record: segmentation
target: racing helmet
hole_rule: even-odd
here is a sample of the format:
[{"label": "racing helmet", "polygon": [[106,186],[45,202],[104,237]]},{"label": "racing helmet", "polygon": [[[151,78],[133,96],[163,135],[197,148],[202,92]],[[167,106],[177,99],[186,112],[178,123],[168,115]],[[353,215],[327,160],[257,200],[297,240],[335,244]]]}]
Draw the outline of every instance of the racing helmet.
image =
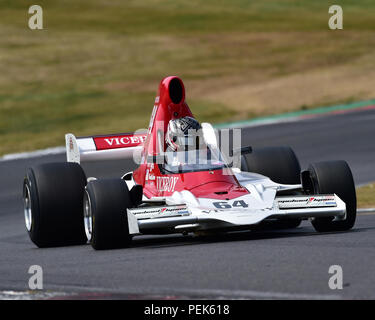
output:
[{"label": "racing helmet", "polygon": [[173,151],[182,150],[187,150],[188,146],[193,146],[191,145],[197,146],[196,137],[197,139],[196,131],[202,128],[200,124],[196,119],[188,116],[176,119],[169,120],[166,136],[166,143],[169,149]]}]

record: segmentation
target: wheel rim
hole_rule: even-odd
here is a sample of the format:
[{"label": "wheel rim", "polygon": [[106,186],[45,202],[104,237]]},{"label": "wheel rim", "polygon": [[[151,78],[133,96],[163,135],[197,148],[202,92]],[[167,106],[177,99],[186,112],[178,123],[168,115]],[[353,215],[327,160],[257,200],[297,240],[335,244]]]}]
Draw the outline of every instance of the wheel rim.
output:
[{"label": "wheel rim", "polygon": [[91,241],[92,233],[92,216],[91,203],[90,198],[87,191],[85,191],[84,200],[84,223],[85,231],[88,241]]},{"label": "wheel rim", "polygon": [[31,196],[30,188],[28,184],[25,184],[24,187],[24,214],[26,227],[28,231],[30,231],[32,227],[32,220],[33,222],[32,215]]}]

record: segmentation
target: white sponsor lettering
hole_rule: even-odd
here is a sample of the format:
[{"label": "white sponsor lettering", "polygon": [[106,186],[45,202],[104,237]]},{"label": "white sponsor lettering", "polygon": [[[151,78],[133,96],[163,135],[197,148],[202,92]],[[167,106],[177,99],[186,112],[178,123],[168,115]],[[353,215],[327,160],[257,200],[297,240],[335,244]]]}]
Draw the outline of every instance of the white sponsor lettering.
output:
[{"label": "white sponsor lettering", "polygon": [[128,137],[124,137],[120,139],[120,143],[122,144],[126,144],[124,145],[129,144],[129,142],[130,142]]},{"label": "white sponsor lettering", "polygon": [[147,169],[146,174],[146,179],[144,180],[155,180],[155,175],[148,170],[150,169]]},{"label": "white sponsor lettering", "polygon": [[119,144],[118,139],[119,138],[113,138],[109,139],[104,139],[111,147],[113,143],[115,140],[118,140],[116,142],[117,146]]},{"label": "white sponsor lettering", "polygon": [[173,192],[175,188],[176,184],[178,180],[178,177],[157,177],[157,187],[158,191],[171,192]]},{"label": "white sponsor lettering", "polygon": [[159,207],[144,209],[138,209],[140,208],[132,209],[128,209],[128,211],[137,216],[137,219],[141,219],[159,216],[159,215],[166,216],[170,216],[189,215],[190,213],[186,206],[184,205],[179,205],[177,206]]},{"label": "white sponsor lettering", "polygon": [[156,103],[153,108],[152,114],[150,119],[149,128],[149,133],[151,132],[154,122],[158,106]]},{"label": "white sponsor lettering", "polygon": [[110,146],[117,145],[118,145],[139,144],[145,142],[146,136],[142,135],[143,136],[136,136],[117,138],[119,137],[113,138],[107,138],[103,140]]},{"label": "white sponsor lettering", "polygon": [[317,196],[309,197],[301,196],[297,196],[295,197],[281,197],[277,198],[278,204],[280,209],[295,208],[304,208],[325,207],[333,207],[337,206],[337,204],[334,196]]},{"label": "white sponsor lettering", "polygon": [[145,180],[155,180],[155,176],[153,172],[154,168],[154,164],[152,163],[147,165],[148,169],[146,171],[146,176]]}]

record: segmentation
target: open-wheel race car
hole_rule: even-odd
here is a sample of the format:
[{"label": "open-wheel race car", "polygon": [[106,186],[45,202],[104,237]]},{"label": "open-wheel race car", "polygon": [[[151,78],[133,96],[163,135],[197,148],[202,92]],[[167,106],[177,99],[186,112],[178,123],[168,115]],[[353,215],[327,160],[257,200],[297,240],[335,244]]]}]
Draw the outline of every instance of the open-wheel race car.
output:
[{"label": "open-wheel race car", "polygon": [[[173,76],[161,80],[148,129],[141,132],[84,137],[76,137],[72,134],[66,134],[67,162],[42,164],[28,169],[24,180],[23,191],[26,228],[32,241],[39,247],[75,245],[90,242],[94,249],[120,248],[129,246],[133,237],[141,234],[198,233],[261,229],[265,226],[273,228],[291,228],[299,226],[302,220],[310,219],[313,226],[318,232],[350,230],[353,226],[356,218],[356,193],[351,170],[345,161],[334,161],[311,164],[308,169],[301,172],[299,161],[290,147],[270,147],[260,148],[242,147],[223,152],[216,130],[208,123],[199,123],[194,117],[185,100],[184,84],[180,78]],[[133,158],[140,164],[135,171],[125,173],[117,179],[105,179],[87,178],[80,161]]]}]

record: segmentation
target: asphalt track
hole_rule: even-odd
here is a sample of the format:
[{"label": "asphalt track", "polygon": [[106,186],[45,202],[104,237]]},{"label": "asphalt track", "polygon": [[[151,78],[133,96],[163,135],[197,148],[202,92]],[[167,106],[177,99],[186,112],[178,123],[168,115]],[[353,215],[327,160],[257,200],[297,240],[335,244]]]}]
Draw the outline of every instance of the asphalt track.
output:
[{"label": "asphalt track", "polygon": [[[64,154],[0,162],[0,298],[48,298],[55,297],[84,299],[99,298],[103,299],[164,298],[234,298],[257,299],[375,299],[375,214],[359,215],[354,230],[347,232],[317,234],[307,221],[299,228],[292,230],[261,232],[256,233],[244,232],[212,237],[174,236],[140,237],[135,239],[133,247],[121,250],[95,251],[88,245],[82,246],[42,249],[36,248],[28,238],[24,225],[21,189],[25,168],[41,162],[64,161]],[[351,166],[357,185],[375,180],[375,109],[336,115],[328,115],[296,122],[274,124],[243,129],[243,142],[255,146],[278,145],[289,145],[293,147],[300,159],[303,168],[310,162],[345,158]],[[134,167],[129,161],[122,162],[92,163],[84,165],[87,175],[99,177],[117,177]],[[43,267],[44,289],[40,292],[28,292],[29,267],[36,264]],[[329,275],[328,270],[331,265],[339,265],[343,268],[344,289],[331,291],[328,286]]]}]

